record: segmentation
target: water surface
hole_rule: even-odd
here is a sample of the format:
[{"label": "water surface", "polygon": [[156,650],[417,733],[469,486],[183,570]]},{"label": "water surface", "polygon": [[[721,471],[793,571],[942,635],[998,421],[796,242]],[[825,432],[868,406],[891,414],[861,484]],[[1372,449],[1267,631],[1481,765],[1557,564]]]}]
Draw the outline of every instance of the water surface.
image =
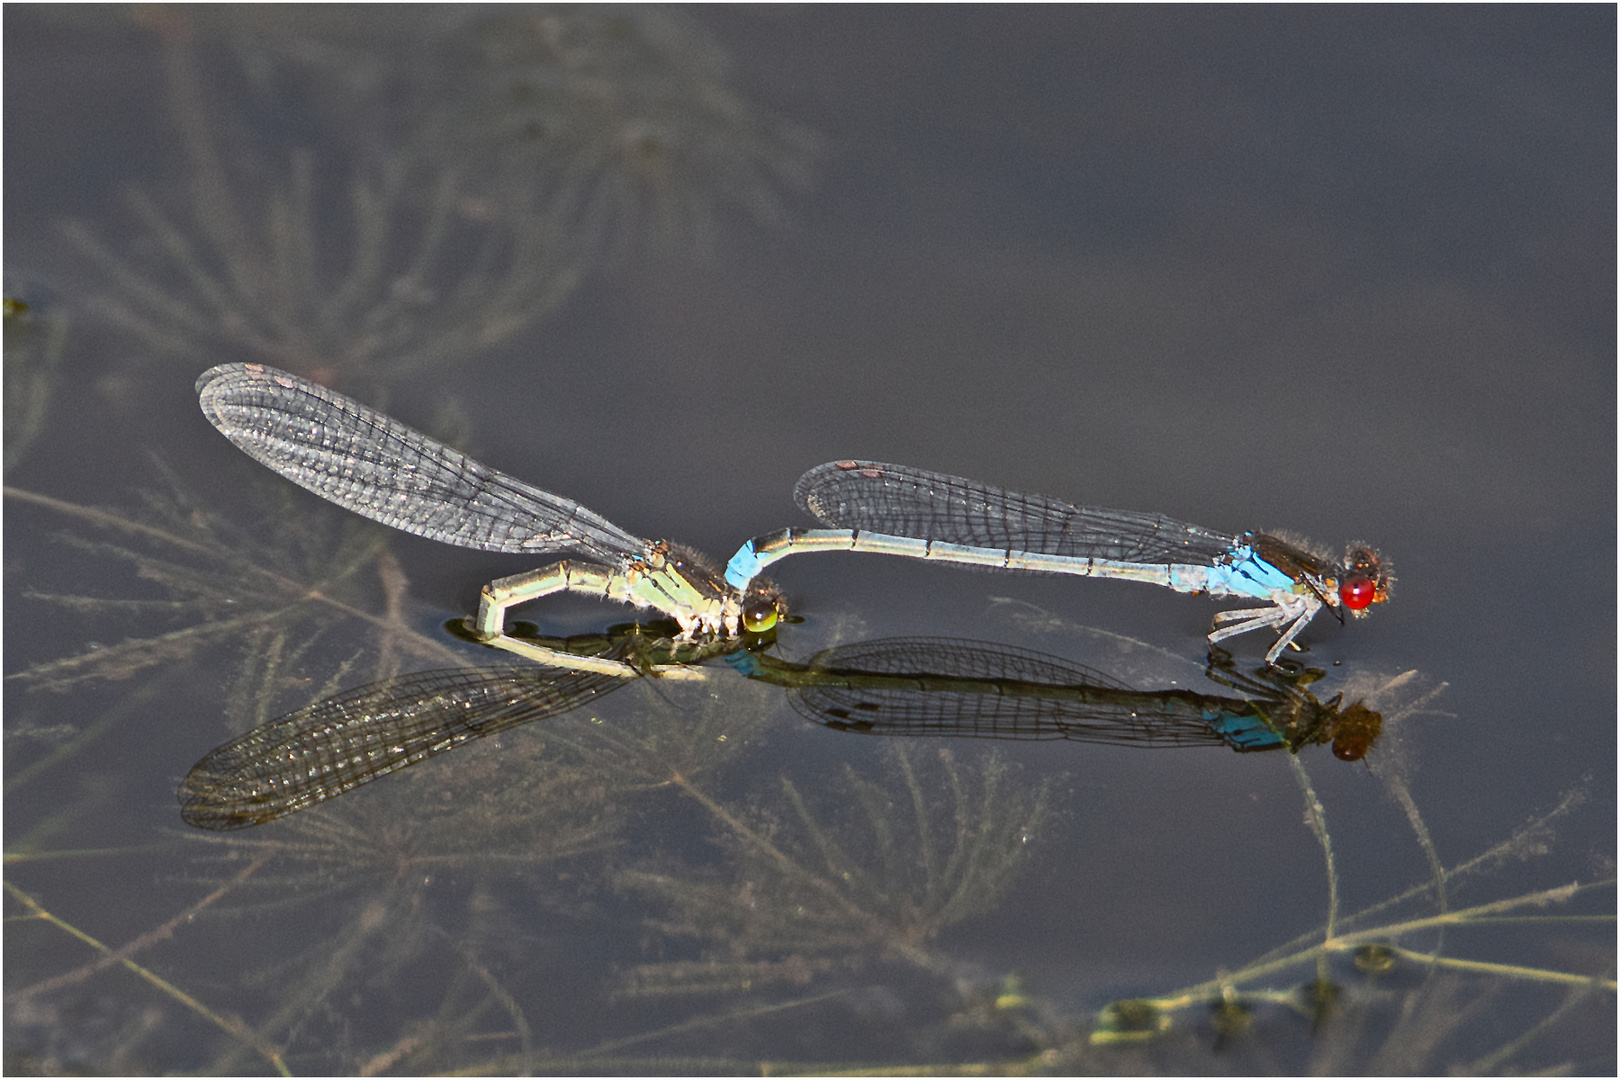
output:
[{"label": "water surface", "polygon": [[[29,304],[6,324],[7,1065],[12,1071],[657,1072],[992,1067],[1015,1071],[1612,1071],[1615,655],[1614,15],[1611,9],[1149,10],[131,9],[91,16],[13,5],[6,9],[7,294]],[[626,686],[591,709],[462,750],[280,823],[221,839],[182,826],[171,792],[196,758],[257,722],[389,673],[490,660],[439,630],[513,560],[444,548],[355,521],[271,476],[220,439],[195,408],[196,374],[227,361],[261,361],[319,378],[644,535],[676,538],[724,559],[745,538],[801,521],[789,493],[802,470],[835,457],[890,459],[1089,503],[1154,510],[1221,530],[1288,529],[1326,544],[1375,543],[1398,575],[1393,602],[1343,629],[1324,616],[1304,636],[1324,694],[1365,695],[1389,721],[1366,765],[1276,754],[858,738],[808,724],[774,691],[720,671],[702,687]],[[781,564],[778,579],[804,619],[778,635],[786,657],[861,638],[923,633],[1005,642],[1093,665],[1141,687],[1200,686],[1210,603],[1122,583],[1021,578],[830,554]],[[1400,935],[1404,947],[1501,967],[1463,970],[1410,960],[1370,976],[1345,951],[1262,972],[1249,967],[1272,950],[1378,928],[1501,901],[1509,921]],[[1097,1012],[1116,999],[1170,996],[1194,990],[1158,1041],[1096,1046]],[[599,630],[629,613],[570,599],[525,611],[550,634]],[[1338,989],[1320,1015],[1293,994],[1320,978]],[[1265,642],[1238,639],[1239,663],[1258,664]]]}]

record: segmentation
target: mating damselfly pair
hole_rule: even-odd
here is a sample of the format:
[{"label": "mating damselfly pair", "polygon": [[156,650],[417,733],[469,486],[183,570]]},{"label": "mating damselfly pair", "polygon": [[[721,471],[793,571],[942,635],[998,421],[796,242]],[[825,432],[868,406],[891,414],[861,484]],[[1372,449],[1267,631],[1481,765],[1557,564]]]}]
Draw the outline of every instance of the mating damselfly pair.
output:
[{"label": "mating damselfly pair", "polygon": [[[855,460],[826,463],[807,472],[795,487],[799,505],[831,528],[785,530],[750,540],[732,557],[722,576],[706,558],[680,544],[638,538],[570,499],[549,493],[492,469],[368,407],[307,380],[260,365],[231,363],[204,372],[197,384],[203,412],[231,441],[260,462],[337,505],[404,531],[463,547],[525,555],[575,553],[585,561],[562,561],[486,585],[473,628],[482,641],[536,660],[576,667],[581,661],[543,653],[504,633],[504,613],[516,604],[561,591],[581,592],[656,610],[679,624],[685,639],[722,638],[769,628],[785,610],[779,589],[759,576],[764,567],[793,554],[820,551],[866,551],[992,568],[1146,581],[1184,592],[1257,601],[1264,605],[1218,613],[1211,644],[1263,627],[1280,631],[1266,658],[1274,662],[1320,610],[1358,615],[1388,598],[1391,576],[1376,551],[1364,545],[1352,546],[1342,562],[1265,533],[1219,533],[1153,513],[1088,508],[905,466]],[[622,665],[605,669],[633,676],[633,667]]]},{"label": "mating damselfly pair", "polygon": [[[787,610],[779,589],[759,575],[764,567],[791,554],[833,550],[866,551],[992,568],[1148,581],[1180,591],[1257,601],[1261,605],[1219,613],[1210,643],[1269,627],[1280,634],[1265,658],[1273,664],[1320,610],[1358,615],[1389,597],[1389,571],[1372,548],[1354,545],[1341,562],[1264,533],[1223,534],[1150,513],[1087,508],[914,468],[866,461],[838,461],[811,469],[796,485],[798,503],[829,528],[784,530],[749,540],[722,571],[699,553],[670,541],[639,538],[582,506],[490,468],[369,407],[295,375],[257,364],[227,364],[208,370],[196,382],[203,414],[237,446],[275,471],[337,505],[404,531],[463,547],[514,554],[579,556],[490,582],[467,629],[480,642],[577,675],[528,689],[547,700],[530,719],[599,689],[598,680],[689,671],[684,664],[657,665],[635,655],[580,654],[506,631],[509,608],[556,592],[580,592],[655,610],[676,624],[675,645],[735,653],[748,636],[770,632]],[[446,710],[469,708],[457,690],[424,684],[418,691]],[[480,708],[496,709],[497,692],[479,689]],[[513,694],[536,680],[519,678],[506,685]],[[360,719],[345,705],[346,722]]]}]

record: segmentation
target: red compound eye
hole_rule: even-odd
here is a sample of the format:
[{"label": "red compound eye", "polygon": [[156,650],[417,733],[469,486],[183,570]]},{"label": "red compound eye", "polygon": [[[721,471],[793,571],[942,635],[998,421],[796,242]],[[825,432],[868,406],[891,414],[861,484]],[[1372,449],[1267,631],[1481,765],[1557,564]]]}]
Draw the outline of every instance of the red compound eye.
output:
[{"label": "red compound eye", "polygon": [[1339,595],[1344,606],[1352,610],[1363,610],[1375,601],[1377,589],[1374,581],[1368,578],[1356,577],[1347,579],[1340,587]]}]

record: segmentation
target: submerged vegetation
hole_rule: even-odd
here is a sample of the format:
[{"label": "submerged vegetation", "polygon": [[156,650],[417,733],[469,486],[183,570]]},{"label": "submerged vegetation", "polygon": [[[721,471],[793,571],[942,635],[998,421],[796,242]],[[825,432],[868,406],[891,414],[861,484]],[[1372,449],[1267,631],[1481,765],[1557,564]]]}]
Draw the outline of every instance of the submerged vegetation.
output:
[{"label": "submerged vegetation", "polygon": [[44,428],[54,380],[66,346],[68,326],[65,312],[50,309],[40,310],[21,298],[7,295],[4,304],[4,470],[7,475],[31,448]]},{"label": "submerged vegetation", "polygon": [[[809,133],[752,105],[733,88],[724,52],[680,12],[559,7],[425,16],[413,40],[358,12],[309,20],[305,15],[150,8],[136,15],[156,40],[184,174],[158,191],[132,185],[122,193],[133,232],[113,242],[102,224],[68,221],[65,234],[107,286],[90,306],[159,361],[201,369],[226,358],[267,363],[325,383],[372,387],[472,359],[532,328],[564,303],[591,268],[636,246],[685,251],[712,248],[717,215],[734,207],[767,224],[781,218],[781,190],[806,185],[815,140]],[[295,101],[307,111],[274,139],[253,127],[252,118]],[[228,42],[242,69],[219,71],[219,51],[203,47]],[[221,88],[243,95],[245,116],[219,109]]]},{"label": "submerged vegetation", "polygon": [[724,864],[704,871],[631,869],[617,876],[620,888],[659,897],[672,911],[656,922],[663,934],[703,942],[702,959],[638,966],[629,974],[625,994],[709,993],[769,986],[772,981],[807,982],[811,974],[874,959],[900,959],[926,970],[951,975],[954,965],[928,947],[943,928],[991,910],[1011,884],[1049,810],[1051,780],[1025,784],[992,753],[970,769],[960,766],[951,750],[884,745],[888,775],[871,779],[847,764],[838,783],[814,804],[789,776],[781,777],[780,797],[739,812],[717,802],[681,776],[674,782],[712,814],[727,856]]}]

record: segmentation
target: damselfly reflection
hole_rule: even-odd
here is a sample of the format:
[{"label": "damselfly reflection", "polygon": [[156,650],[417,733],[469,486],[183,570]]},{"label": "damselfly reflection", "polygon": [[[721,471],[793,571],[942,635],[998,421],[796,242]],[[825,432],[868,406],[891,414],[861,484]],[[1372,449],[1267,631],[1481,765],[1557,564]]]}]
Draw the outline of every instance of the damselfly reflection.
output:
[{"label": "damselfly reflection", "polygon": [[[758,635],[700,644],[680,640],[678,625],[617,627],[610,635],[538,641],[546,649],[619,659],[649,674],[698,674],[693,667],[720,655],[746,677],[784,687],[798,712],[834,730],[873,734],[1037,740],[1054,739],[1145,747],[1225,746],[1244,753],[1331,743],[1336,757],[1358,761],[1377,738],[1383,718],[1359,702],[1342,707],[1338,696],[1322,702],[1305,688],[1322,674],[1263,668],[1254,677],[1241,673],[1217,650],[1205,675],[1234,695],[1204,694],[1182,689],[1141,691],[1081,664],[1012,646],[945,638],[898,638],[857,643],[824,650],[802,665],[765,654],[773,635]],[[599,670],[529,667],[427,671],[372,684],[311,705],[259,727],[209,753],[195,765],[178,790],[183,820],[202,829],[227,830],[257,825],[324,801],[379,777],[485,736],[569,712],[629,681]]]},{"label": "damselfly reflection", "polygon": [[[213,750],[196,763],[178,789],[182,819],[198,828],[225,831],[261,824],[335,797],[379,777],[478,739],[538,720],[560,716],[632,681],[610,671],[574,667],[525,665],[506,667],[431,670],[387,679],[325,699],[263,724]],[[629,623],[604,634],[562,639],[524,638],[555,654],[609,660],[623,667],[664,676],[701,676],[694,666],[723,650],[762,645],[757,634],[698,644],[681,638],[678,624],[662,621],[647,627]],[[457,635],[478,639],[457,619],[449,625]]]},{"label": "damselfly reflection", "polygon": [[1213,649],[1205,677],[1244,696],[1204,694],[1182,689],[1138,691],[1101,672],[1061,658],[1011,646],[946,638],[898,638],[848,644],[823,651],[801,666],[758,653],[732,654],[727,660],[749,677],[788,687],[791,704],[804,716],[833,729],[869,734],[1072,741],[1151,747],[1225,745],[1241,753],[1331,743],[1335,757],[1352,761],[1364,757],[1381,730],[1382,716],[1358,701],[1342,708],[1339,696],[1322,702],[1303,688],[1323,676],[1317,669],[1292,672],[1270,665],[1249,676],[1238,671],[1225,651]]}]

